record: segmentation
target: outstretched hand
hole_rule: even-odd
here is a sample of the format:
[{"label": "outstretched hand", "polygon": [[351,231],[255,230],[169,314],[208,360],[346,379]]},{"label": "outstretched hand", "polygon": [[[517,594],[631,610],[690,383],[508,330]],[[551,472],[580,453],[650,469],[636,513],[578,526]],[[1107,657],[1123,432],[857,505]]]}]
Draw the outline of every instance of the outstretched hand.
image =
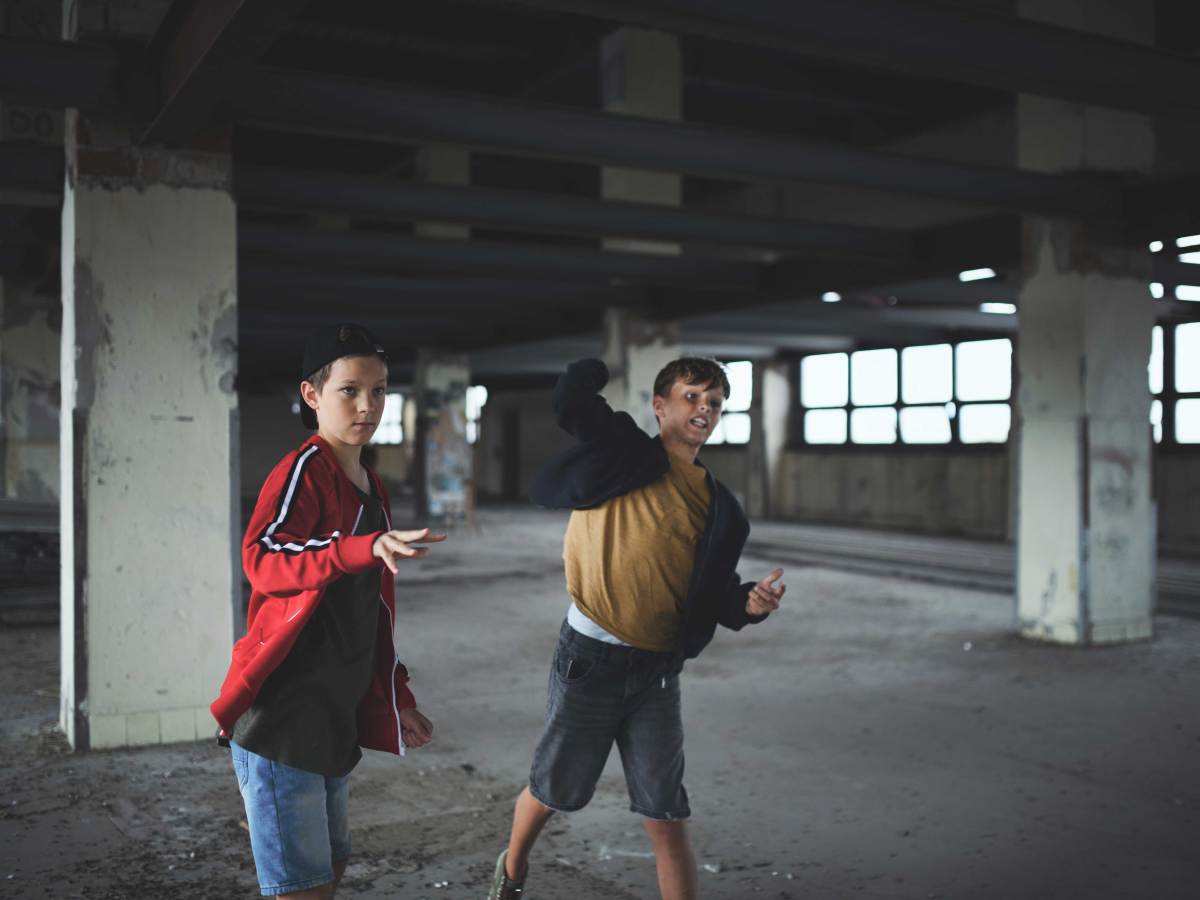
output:
[{"label": "outstretched hand", "polygon": [[414,707],[399,710],[399,718],[403,743],[407,748],[416,749],[426,744],[432,739],[433,731],[432,723]]},{"label": "outstretched hand", "polygon": [[419,558],[429,554],[429,548],[422,546],[413,546],[417,543],[440,542],[446,540],[446,533],[433,533],[427,528],[417,530],[405,531],[394,530],[383,533],[375,541],[372,549],[373,555],[381,559],[393,574],[397,574],[399,561],[403,558]]},{"label": "outstretched hand", "polygon": [[747,613],[753,615],[761,615],[777,610],[787,587],[783,583],[776,584],[783,576],[784,572],[783,568],[777,568],[751,588],[749,592],[746,607]]}]

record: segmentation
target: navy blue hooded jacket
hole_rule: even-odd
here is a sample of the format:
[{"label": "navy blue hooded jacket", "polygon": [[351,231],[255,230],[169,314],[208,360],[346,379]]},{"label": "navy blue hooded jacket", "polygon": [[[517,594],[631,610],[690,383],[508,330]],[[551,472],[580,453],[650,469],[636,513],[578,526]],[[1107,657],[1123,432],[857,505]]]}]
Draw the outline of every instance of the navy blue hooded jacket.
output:
[{"label": "navy blue hooded jacket", "polygon": [[[552,401],[560,426],[579,441],[549,461],[535,474],[530,497],[536,505],[552,508],[588,509],[655,481],[666,474],[671,463],[659,437],[646,434],[626,412],[614,412],[599,393],[608,382],[609,372],[600,359],[585,359],[571,364],[555,385]],[[675,654],[677,667],[681,668],[684,660],[696,657],[712,639],[717,623],[734,630],[767,618],[748,614],[745,607],[753,582],[741,583],[735,569],[750,529],[742,509],[731,493],[706,470],[710,499],[705,529],[697,548],[696,559],[683,606]]]}]

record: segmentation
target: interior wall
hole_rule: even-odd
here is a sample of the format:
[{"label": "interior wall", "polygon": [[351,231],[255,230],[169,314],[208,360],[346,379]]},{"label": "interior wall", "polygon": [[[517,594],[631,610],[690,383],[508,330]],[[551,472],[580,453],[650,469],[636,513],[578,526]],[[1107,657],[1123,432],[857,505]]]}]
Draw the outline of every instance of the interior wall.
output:
[{"label": "interior wall", "polygon": [[712,474],[733,493],[743,507],[746,507],[751,461],[749,449],[746,445],[714,445],[702,449],[698,457]]},{"label": "interior wall", "polygon": [[1166,556],[1200,556],[1200,448],[1194,448],[1187,452],[1159,452],[1155,461],[1155,491],[1157,510],[1159,553]]},{"label": "interior wall", "polygon": [[[490,390],[488,400],[481,414],[479,436],[475,451],[477,494],[480,500],[502,500],[527,503],[532,476],[542,464],[552,456],[570,445],[572,439],[559,428],[550,402],[551,392],[549,388],[516,390]],[[505,465],[506,430],[509,426],[515,428],[516,459],[512,463],[515,477],[515,492],[511,490],[514,485],[506,485]]]},{"label": "interior wall", "polygon": [[299,415],[292,412],[292,404],[296,399],[288,390],[282,390],[265,393],[256,393],[243,390],[239,392],[239,407],[241,411],[240,460],[241,473],[242,521],[247,522],[265,478],[284,455],[297,447],[312,434],[302,424]]},{"label": "interior wall", "polygon": [[[785,455],[782,516],[790,519],[951,534],[990,539],[1008,539],[1010,515],[1008,454],[1004,448],[963,451],[855,450],[789,450]],[[1159,452],[1155,461],[1159,554],[1167,556],[1200,555],[1200,452]]]},{"label": "interior wall", "polygon": [[872,449],[857,448],[789,451],[785,454],[781,509],[785,518],[871,527],[896,528],[992,539],[1007,538],[1009,502],[1009,466],[1007,446],[993,449],[950,450]]}]

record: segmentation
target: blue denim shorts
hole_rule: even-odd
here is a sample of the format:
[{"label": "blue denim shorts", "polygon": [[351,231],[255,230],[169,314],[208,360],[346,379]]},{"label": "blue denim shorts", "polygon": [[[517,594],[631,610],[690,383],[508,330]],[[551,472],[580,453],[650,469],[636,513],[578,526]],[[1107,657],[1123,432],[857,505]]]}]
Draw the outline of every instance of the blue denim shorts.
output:
[{"label": "blue denim shorts", "polygon": [[351,849],[347,807],[350,776],[329,777],[294,768],[258,755],[230,741],[233,766],[246,811],[254,860],[262,896],[269,896],[300,891],[332,882],[334,878],[333,865],[349,857]]},{"label": "blue denim shorts", "polygon": [[625,646],[608,644],[578,633],[564,621],[550,671],[545,728],[535,750],[530,779],[530,792],[545,806],[561,811],[581,810],[590,800],[614,742],[618,746],[632,811],[647,818],[668,821],[690,817],[687,793],[683,785],[684,761],[679,677],[670,654],[654,653]]}]

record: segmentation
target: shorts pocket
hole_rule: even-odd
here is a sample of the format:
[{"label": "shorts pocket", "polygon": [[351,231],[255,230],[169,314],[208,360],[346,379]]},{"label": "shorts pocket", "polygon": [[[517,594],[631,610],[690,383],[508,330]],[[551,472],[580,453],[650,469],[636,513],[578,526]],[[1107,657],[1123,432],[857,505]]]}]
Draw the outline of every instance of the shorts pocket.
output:
[{"label": "shorts pocket", "polygon": [[599,666],[599,659],[594,656],[579,653],[568,647],[557,649],[554,660],[554,672],[557,679],[562,683],[570,685],[580,684],[587,680]]}]

